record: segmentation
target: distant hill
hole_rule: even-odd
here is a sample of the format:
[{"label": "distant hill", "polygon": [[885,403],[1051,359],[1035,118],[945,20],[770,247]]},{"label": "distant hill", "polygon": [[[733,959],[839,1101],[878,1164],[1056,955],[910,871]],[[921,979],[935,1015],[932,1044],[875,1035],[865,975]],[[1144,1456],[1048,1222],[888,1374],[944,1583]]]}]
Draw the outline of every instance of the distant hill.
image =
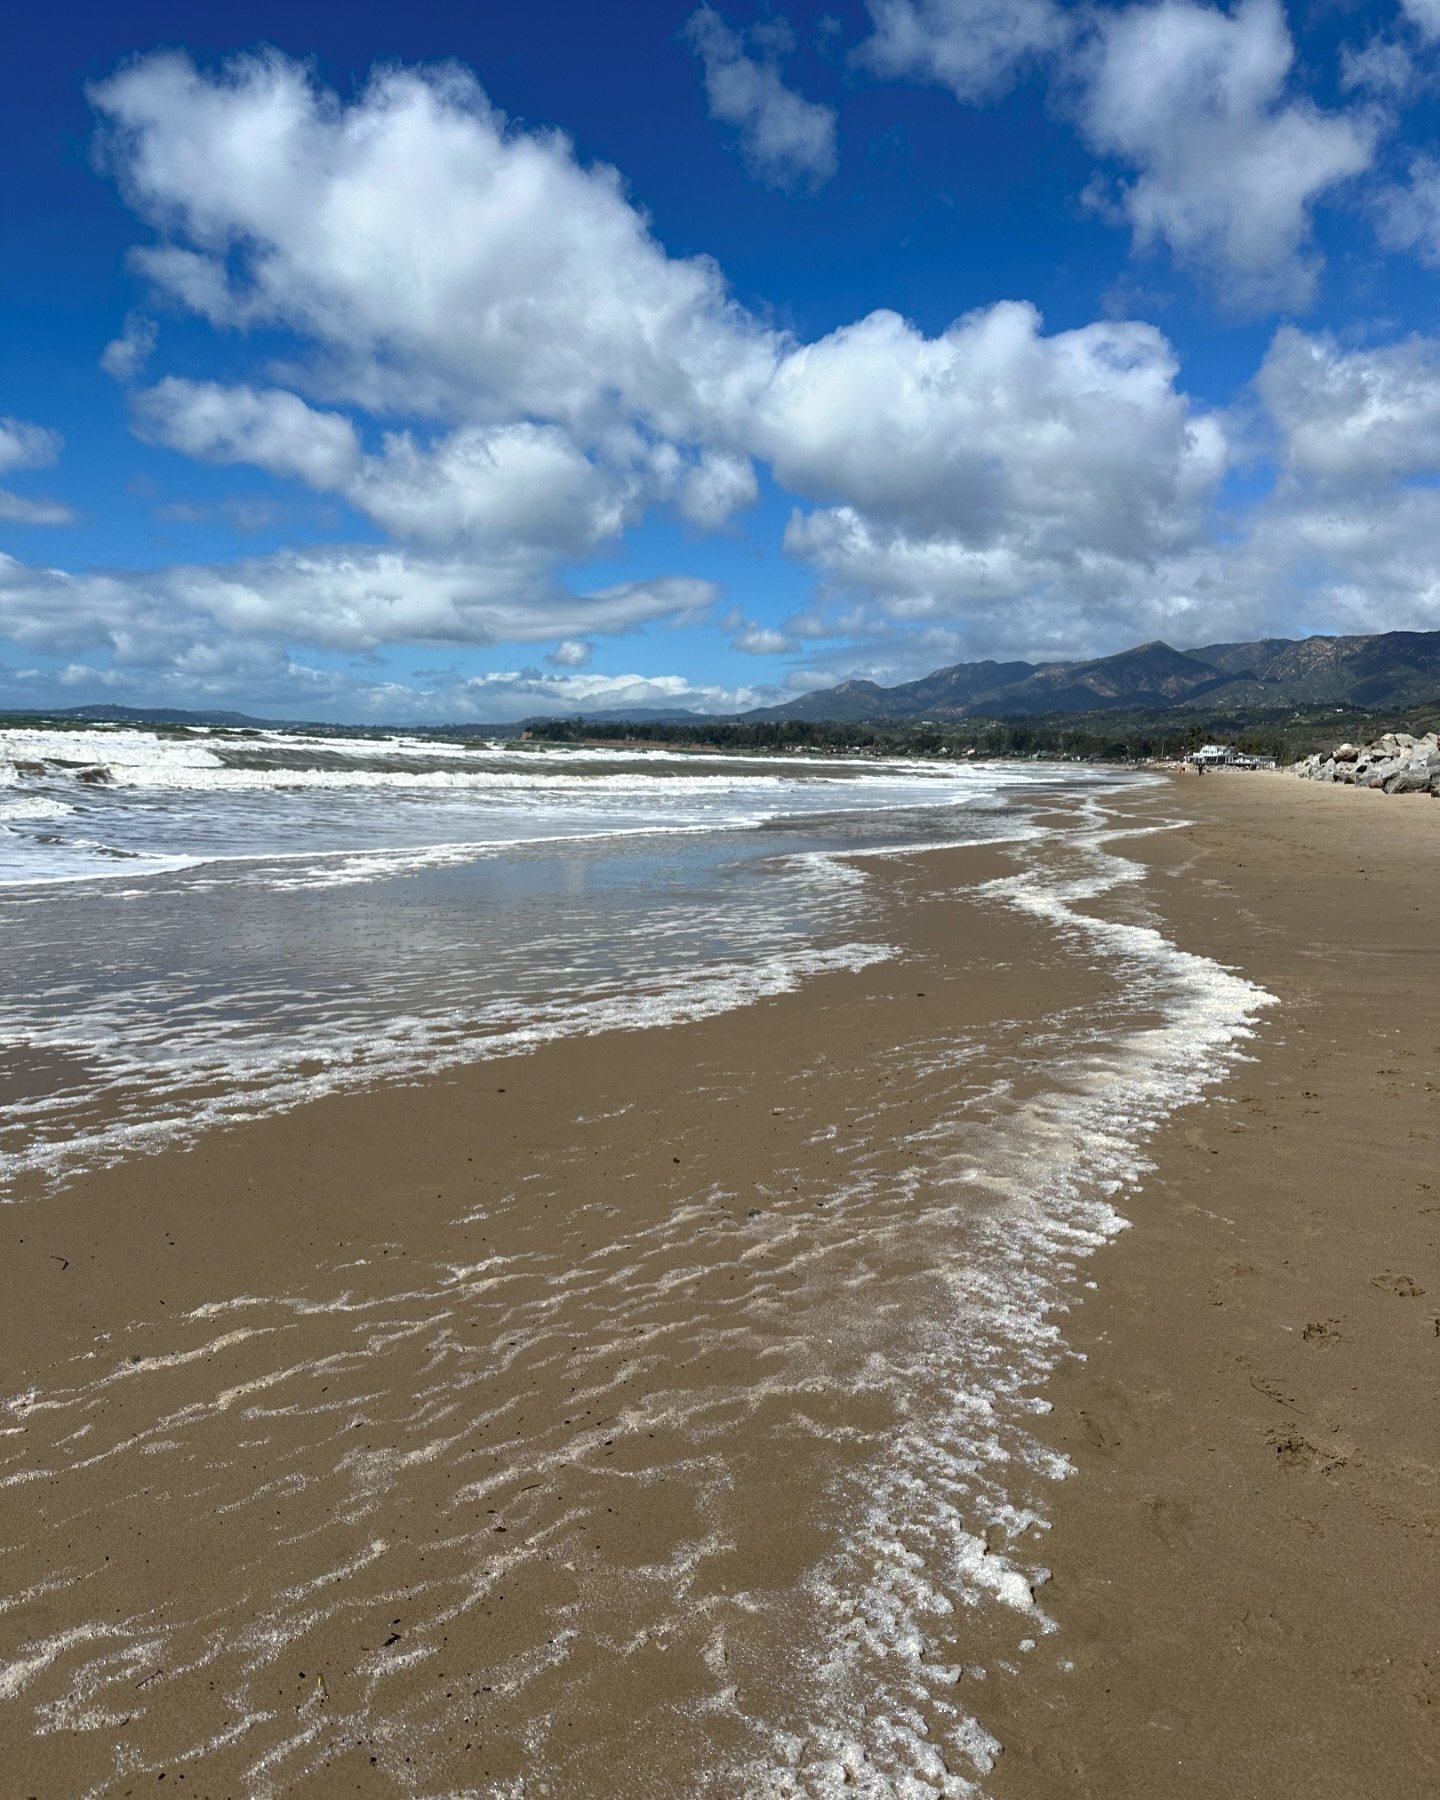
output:
[{"label": "distant hill", "polygon": [[296,722],[261,718],[230,711],[194,711],[156,707],[136,707],[110,703],[97,703],[66,708],[5,710],[5,716],[65,720],[79,723],[158,724],[181,726],[245,728],[272,728],[289,725],[294,728]]},{"label": "distant hill", "polygon": [[68,724],[107,724],[290,731],[308,734],[378,736],[399,733],[448,737],[480,737],[514,735],[522,729],[521,724],[465,721],[442,724],[325,722],[261,717],[225,710],[208,711],[98,703],[61,709],[0,709],[0,720],[62,721]]},{"label": "distant hill", "polygon": [[978,717],[1009,718],[1138,708],[1226,713],[1330,703],[1365,708],[1416,704],[1440,694],[1440,632],[1394,632],[1369,636],[1272,639],[1178,650],[1159,640],[1104,658],[1043,664],[982,662],[956,664],[892,688],[857,679],[743,716],[758,720],[868,722]]}]

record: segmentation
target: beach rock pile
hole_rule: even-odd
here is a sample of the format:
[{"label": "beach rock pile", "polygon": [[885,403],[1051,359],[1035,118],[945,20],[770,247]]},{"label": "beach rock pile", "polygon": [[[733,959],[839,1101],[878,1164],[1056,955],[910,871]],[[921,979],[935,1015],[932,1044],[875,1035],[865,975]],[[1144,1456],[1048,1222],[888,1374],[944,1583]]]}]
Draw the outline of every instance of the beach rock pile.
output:
[{"label": "beach rock pile", "polygon": [[1429,793],[1440,797],[1440,735],[1432,731],[1419,739],[1405,732],[1386,733],[1367,746],[1343,743],[1327,756],[1316,753],[1293,766],[1297,774],[1304,778],[1380,789],[1387,793]]}]

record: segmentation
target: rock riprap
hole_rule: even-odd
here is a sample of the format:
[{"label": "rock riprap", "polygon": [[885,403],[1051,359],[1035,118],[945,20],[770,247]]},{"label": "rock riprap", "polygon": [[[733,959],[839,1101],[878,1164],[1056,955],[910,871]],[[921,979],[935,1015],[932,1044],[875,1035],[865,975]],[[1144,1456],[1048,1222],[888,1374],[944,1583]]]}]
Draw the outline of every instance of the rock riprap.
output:
[{"label": "rock riprap", "polygon": [[1417,738],[1407,732],[1386,733],[1365,747],[1344,742],[1327,755],[1316,753],[1294,764],[1294,772],[1304,778],[1379,789],[1387,793],[1427,793],[1440,796],[1440,734],[1431,732]]}]

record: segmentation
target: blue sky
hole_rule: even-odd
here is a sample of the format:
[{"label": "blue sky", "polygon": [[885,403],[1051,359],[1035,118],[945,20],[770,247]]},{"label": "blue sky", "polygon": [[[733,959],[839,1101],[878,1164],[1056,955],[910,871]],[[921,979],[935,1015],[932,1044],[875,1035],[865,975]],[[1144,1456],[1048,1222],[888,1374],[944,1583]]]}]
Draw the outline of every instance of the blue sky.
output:
[{"label": "blue sky", "polygon": [[894,682],[962,658],[1087,656],[1160,635],[1179,645],[1271,634],[1440,627],[1440,345],[1434,313],[1440,254],[1440,1],[1066,6],[1047,0],[875,0],[819,7],[411,3],[404,8],[211,7],[153,5],[30,11],[11,28],[0,276],[0,705],[106,699],[338,719],[495,719],[623,705],[731,709],[861,675]]}]

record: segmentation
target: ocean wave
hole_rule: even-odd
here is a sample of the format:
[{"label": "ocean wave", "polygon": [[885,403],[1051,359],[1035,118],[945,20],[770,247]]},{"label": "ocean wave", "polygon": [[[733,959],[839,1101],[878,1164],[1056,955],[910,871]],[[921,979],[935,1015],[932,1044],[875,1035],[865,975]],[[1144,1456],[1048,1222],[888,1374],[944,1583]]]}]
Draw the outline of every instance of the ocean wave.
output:
[{"label": "ocean wave", "polygon": [[0,820],[13,827],[0,849],[0,888],[99,880],[151,870],[169,875],[198,864],[247,866],[246,881],[272,880],[277,888],[342,884],[455,865],[506,844],[749,829],[825,812],[991,807],[1000,786],[1020,787],[1037,779],[1036,771],[927,763],[725,757],[647,751],[642,757],[586,749],[468,746],[396,738],[347,741],[285,733],[247,735],[34,729],[0,733]]},{"label": "ocean wave", "polygon": [[75,813],[74,805],[54,795],[36,795],[10,799],[0,799],[0,823],[59,818]]}]

